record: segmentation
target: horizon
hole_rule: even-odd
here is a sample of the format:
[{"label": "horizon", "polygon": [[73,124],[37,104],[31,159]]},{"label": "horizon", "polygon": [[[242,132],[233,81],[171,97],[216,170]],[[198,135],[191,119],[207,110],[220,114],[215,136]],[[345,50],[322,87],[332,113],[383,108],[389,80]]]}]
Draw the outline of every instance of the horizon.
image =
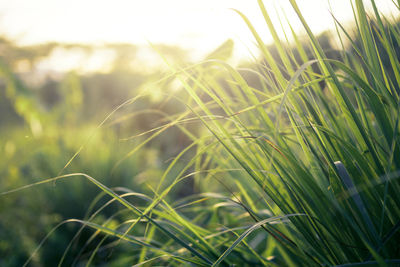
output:
[{"label": "horizon", "polygon": [[[272,39],[264,20],[255,1],[246,2],[238,0],[204,1],[200,2],[176,0],[165,1],[153,0],[144,2],[117,0],[112,3],[108,1],[84,1],[72,0],[68,2],[63,1],[41,0],[33,2],[26,0],[16,0],[12,1],[0,0],[0,28],[2,35],[14,41],[19,45],[32,45],[50,42],[80,44],[98,46],[113,43],[126,43],[145,48],[144,62],[147,54],[149,60],[155,60],[146,50],[150,43],[177,46],[188,51],[192,61],[198,61],[228,39],[232,39],[235,44],[233,62],[237,63],[251,58],[253,54],[258,54],[253,37],[244,22],[231,8],[237,9],[249,18],[258,32],[263,33],[262,38],[265,43],[270,43]],[[298,4],[311,28],[316,34],[334,28],[333,20],[329,12],[329,7],[338,20],[346,25],[352,21],[352,11],[348,0],[337,0],[333,2],[314,0],[305,0]],[[295,31],[301,33],[305,31],[287,1],[283,3],[278,1],[264,1],[264,6],[271,11],[270,16],[275,25],[280,25],[280,19],[285,20],[286,15]],[[381,0],[379,8],[386,14],[390,14],[392,4],[390,0]],[[285,38],[283,30],[277,27],[280,37]],[[59,62],[49,65],[60,65],[65,63]],[[287,24],[283,22],[283,28],[287,28]],[[277,10],[280,16],[276,16]]]}]

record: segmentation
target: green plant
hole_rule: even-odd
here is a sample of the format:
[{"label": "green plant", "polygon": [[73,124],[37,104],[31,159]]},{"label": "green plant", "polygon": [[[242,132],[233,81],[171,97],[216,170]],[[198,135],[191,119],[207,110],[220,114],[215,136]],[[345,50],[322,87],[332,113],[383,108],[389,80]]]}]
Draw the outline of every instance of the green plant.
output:
[{"label": "green plant", "polygon": [[[87,243],[97,240],[97,246],[82,260],[91,263],[101,248],[116,247],[123,241],[132,244],[131,248],[121,247],[127,254],[126,260],[146,264],[159,263],[171,265],[192,264],[201,266],[220,265],[315,266],[391,265],[400,264],[400,199],[399,194],[400,160],[399,113],[400,66],[396,46],[400,39],[400,29],[381,14],[372,0],[373,14],[368,18],[363,1],[355,0],[353,6],[358,44],[340,23],[336,21],[338,40],[342,43],[343,36],[349,41],[354,53],[342,46],[340,60],[329,59],[307,24],[295,0],[289,0],[307,32],[308,42],[303,44],[293,30],[292,33],[296,46],[296,53],[278,37],[263,2],[259,0],[258,4],[273,38],[280,60],[278,64],[246,16],[237,11],[252,32],[261,50],[264,62],[255,70],[249,70],[260,78],[260,88],[251,87],[242,74],[245,70],[238,70],[218,59],[209,59],[199,64],[185,68],[169,65],[172,71],[183,87],[182,95],[172,97],[186,105],[187,111],[165,118],[170,122],[150,132],[149,141],[172,126],[178,126],[193,142],[173,159],[155,187],[150,187],[151,193],[145,195],[129,191],[120,195],[86,174],[72,174],[68,176],[83,176],[103,191],[111,200],[85,220],[70,220],[96,230]],[[168,198],[176,187],[192,180],[195,187],[195,193],[176,200]],[[99,211],[114,202],[120,203],[123,208],[106,220],[96,220]],[[207,131],[189,132],[182,124],[199,120]],[[184,167],[177,165],[186,153],[191,153],[189,161]],[[111,261],[117,266],[126,259],[122,256]],[[43,182],[53,181],[67,177],[61,176]],[[100,241],[96,239],[100,233],[106,234]],[[306,51],[313,51],[313,59]],[[136,147],[128,155],[137,152]]]}]

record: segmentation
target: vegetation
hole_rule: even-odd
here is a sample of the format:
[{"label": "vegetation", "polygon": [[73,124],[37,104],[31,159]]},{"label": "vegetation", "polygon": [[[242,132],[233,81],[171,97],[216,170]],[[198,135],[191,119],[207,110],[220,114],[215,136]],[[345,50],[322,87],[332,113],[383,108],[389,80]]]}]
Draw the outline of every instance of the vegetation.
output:
[{"label": "vegetation", "polygon": [[[400,57],[399,53],[400,27],[395,21],[382,15],[372,0],[373,12],[368,16],[362,0],[353,1],[355,29],[351,32],[336,20],[336,41],[341,45],[334,52],[311,31],[295,0],[289,0],[307,34],[305,41],[292,30],[293,43],[279,38],[263,3],[259,0],[258,4],[274,41],[273,46],[266,46],[248,18],[236,10],[252,32],[262,54],[263,59],[245,68],[234,68],[225,62],[234,45],[229,40],[199,64],[177,64],[163,57],[171,72],[158,80],[148,76],[132,97],[118,106],[96,127],[87,121],[79,122],[80,110],[73,114],[79,118],[69,119],[71,106],[85,103],[79,97],[79,78],[70,73],[63,83],[69,89],[64,98],[68,105],[54,105],[64,109],[46,120],[47,130],[40,130],[39,121],[43,115],[33,112],[31,97],[23,93],[24,87],[4,64],[1,69],[11,104],[36,136],[34,141],[27,141],[22,126],[6,133],[23,146],[19,152],[11,142],[4,143],[4,155],[10,159],[1,162],[0,170],[7,178],[0,186],[11,190],[1,193],[0,211],[8,216],[1,220],[1,233],[0,252],[8,256],[1,259],[0,264],[18,264],[30,255],[25,264],[42,265],[46,258],[61,266],[78,265],[98,265],[123,266],[135,263],[139,265],[250,266],[395,266],[400,264],[400,181],[400,140],[399,131]],[[175,93],[162,94],[162,100],[151,109],[143,110],[156,88],[172,87],[177,82]],[[139,127],[130,118],[146,114],[158,124]],[[39,245],[35,241],[44,231],[48,234]],[[11,236],[20,236],[18,243],[11,243]],[[28,177],[41,177],[36,181],[22,179]],[[400,2],[393,1],[394,6],[399,10]],[[162,58],[165,53],[155,46]]]}]

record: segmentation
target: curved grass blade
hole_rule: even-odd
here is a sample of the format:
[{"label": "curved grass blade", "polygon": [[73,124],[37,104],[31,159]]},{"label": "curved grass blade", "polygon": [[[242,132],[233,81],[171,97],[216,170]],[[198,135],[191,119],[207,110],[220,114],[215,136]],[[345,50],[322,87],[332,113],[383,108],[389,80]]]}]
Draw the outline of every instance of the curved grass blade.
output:
[{"label": "curved grass blade", "polygon": [[262,225],[276,221],[278,221],[282,219],[294,216],[306,216],[306,214],[290,214],[288,215],[280,216],[263,220],[255,224],[249,228],[242,234],[234,242],[218,259],[218,260],[213,263],[212,266],[217,266],[231,253],[234,248],[240,244],[243,240],[245,238],[255,230],[261,227]]}]

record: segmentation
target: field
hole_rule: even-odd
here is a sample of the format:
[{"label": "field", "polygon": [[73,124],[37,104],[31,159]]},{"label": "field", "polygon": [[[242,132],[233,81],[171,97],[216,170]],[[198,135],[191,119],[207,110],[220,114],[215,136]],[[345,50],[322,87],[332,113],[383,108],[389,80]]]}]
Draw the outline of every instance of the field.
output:
[{"label": "field", "polygon": [[335,20],[336,31],[313,34],[295,0],[288,0],[307,34],[301,35],[289,28],[283,39],[278,33],[279,26],[272,23],[269,11],[261,0],[257,4],[274,42],[266,45],[248,17],[238,9],[233,11],[247,26],[258,46],[261,56],[237,66],[229,65],[235,43],[229,39],[200,62],[190,62],[184,51],[176,47],[151,45],[168,68],[149,72],[129,69],[126,62],[135,47],[127,45],[109,45],[118,56],[109,72],[85,74],[74,71],[36,83],[19,71],[22,60],[34,66],[37,60],[63,44],[20,47],[5,38],[0,40],[4,54],[0,56],[0,176],[0,266],[358,266],[400,266],[400,47],[400,24],[396,17],[400,10],[400,2],[393,1],[393,16],[383,15],[373,0],[371,12],[367,12],[362,0],[353,1],[354,22],[349,26]]}]

